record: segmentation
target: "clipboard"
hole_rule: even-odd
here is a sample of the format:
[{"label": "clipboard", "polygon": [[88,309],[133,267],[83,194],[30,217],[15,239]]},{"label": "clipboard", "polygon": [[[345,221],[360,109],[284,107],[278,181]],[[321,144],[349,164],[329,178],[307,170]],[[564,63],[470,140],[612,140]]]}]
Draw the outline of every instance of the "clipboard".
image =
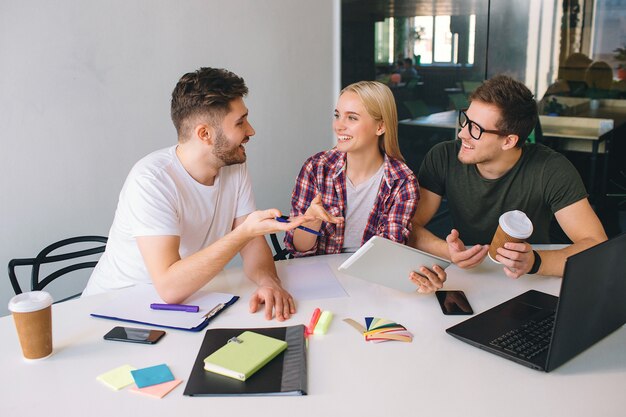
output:
[{"label": "clipboard", "polygon": [[90,314],[93,317],[166,328],[197,332],[205,328],[213,319],[238,300],[238,296],[231,294],[203,291],[199,291],[188,298],[184,303],[198,305],[201,309],[196,313],[174,311],[152,310],[149,304],[162,301],[153,285],[145,284],[126,289],[120,295]]},{"label": "clipboard", "polygon": [[[187,382],[183,396],[292,396],[307,395],[307,344],[304,333],[304,324],[290,326],[266,328],[219,328],[207,330]],[[243,381],[211,372],[205,370],[205,359],[226,344],[228,340],[239,335],[245,331],[249,331],[285,341],[288,347],[255,373],[252,377]]]},{"label": "clipboard", "polygon": [[434,264],[438,265],[443,269],[447,268],[451,262],[447,260],[405,245],[390,240],[379,236],[374,236],[338,267],[339,271],[371,282],[405,292],[414,292],[419,288],[409,280],[410,271],[418,271],[421,265],[431,269]]}]

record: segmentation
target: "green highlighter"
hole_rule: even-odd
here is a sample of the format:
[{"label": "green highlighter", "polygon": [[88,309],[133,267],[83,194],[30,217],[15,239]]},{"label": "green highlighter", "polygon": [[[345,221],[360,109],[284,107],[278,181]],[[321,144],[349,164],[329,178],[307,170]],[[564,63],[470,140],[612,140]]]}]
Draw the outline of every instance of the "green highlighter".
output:
[{"label": "green highlighter", "polygon": [[250,331],[245,331],[238,336],[230,339],[226,344],[204,359],[204,368],[205,370],[243,381],[245,381],[288,347],[285,341]]}]

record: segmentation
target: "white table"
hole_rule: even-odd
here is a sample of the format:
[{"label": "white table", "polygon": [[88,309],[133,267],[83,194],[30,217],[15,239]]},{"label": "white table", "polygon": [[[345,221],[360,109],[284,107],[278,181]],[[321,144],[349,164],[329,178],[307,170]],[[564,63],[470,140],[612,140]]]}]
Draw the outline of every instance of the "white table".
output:
[{"label": "white table", "polygon": [[[0,416],[114,416],[118,415],[157,416],[266,416],[376,416],[380,415],[461,416],[626,416],[626,330],[622,328],[550,374],[532,370],[465,344],[446,334],[445,329],[463,320],[465,316],[443,316],[434,295],[404,294],[338,273],[335,269],[347,255],[334,255],[285,262],[327,262],[336,273],[350,297],[299,302],[297,314],[285,323],[289,325],[306,323],[315,307],[332,311],[336,315],[326,336],[313,336],[309,348],[309,395],[302,397],[235,397],[205,398],[186,397],[182,394],[204,334],[172,330],[155,346],[103,341],[102,335],[120,322],[91,318],[88,313],[113,297],[112,293],[74,300],[53,306],[54,356],[42,361],[29,363],[23,361],[11,317],[0,317],[0,368],[3,372],[3,388],[0,392]],[[514,280],[507,278],[496,265],[487,261],[476,270],[466,271],[450,266],[447,289],[464,289],[476,314],[531,288],[557,295],[561,279],[529,276]],[[138,368],[166,363],[183,383],[161,401],[123,390],[115,392],[94,379],[101,373],[126,363]],[[238,294],[243,298],[215,320],[211,327],[258,327],[283,325],[248,313],[248,300],[253,288],[238,268],[225,271],[207,286],[213,290]],[[360,321],[370,315],[392,319],[406,326],[415,336],[413,343],[390,342],[377,344],[367,342],[351,327],[340,320],[347,317]]]},{"label": "white table", "polygon": [[[399,124],[412,127],[435,128],[439,129],[450,130],[451,136],[446,139],[447,140],[457,139],[459,127],[458,123],[459,111],[457,110],[449,110],[444,112],[432,113],[432,114],[411,119],[400,120]],[[454,136],[452,136],[452,131],[454,132]]]}]

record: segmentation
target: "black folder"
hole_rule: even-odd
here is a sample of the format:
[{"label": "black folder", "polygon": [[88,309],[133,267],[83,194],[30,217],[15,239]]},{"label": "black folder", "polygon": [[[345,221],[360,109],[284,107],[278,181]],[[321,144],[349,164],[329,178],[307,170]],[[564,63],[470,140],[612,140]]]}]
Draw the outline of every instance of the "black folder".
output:
[{"label": "black folder", "polygon": [[[269,395],[307,395],[307,368],[305,330],[304,324],[285,327],[259,328],[211,329],[207,330],[184,391],[184,395],[191,396],[226,396],[237,395],[246,396]],[[287,349],[245,381],[241,381],[204,370],[204,359],[228,342],[228,340],[239,335],[245,331],[251,331],[286,341],[288,345]]]}]

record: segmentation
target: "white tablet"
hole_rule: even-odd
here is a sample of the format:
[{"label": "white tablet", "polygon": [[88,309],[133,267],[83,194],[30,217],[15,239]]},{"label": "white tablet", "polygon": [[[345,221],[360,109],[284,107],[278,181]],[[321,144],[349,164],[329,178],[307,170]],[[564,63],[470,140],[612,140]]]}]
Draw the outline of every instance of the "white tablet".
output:
[{"label": "white tablet", "polygon": [[418,270],[422,265],[430,269],[436,264],[444,269],[450,265],[450,261],[444,259],[396,242],[377,236],[373,236],[349,258],[339,266],[338,270],[358,278],[406,292],[415,292],[419,287],[409,279],[409,272]]}]

